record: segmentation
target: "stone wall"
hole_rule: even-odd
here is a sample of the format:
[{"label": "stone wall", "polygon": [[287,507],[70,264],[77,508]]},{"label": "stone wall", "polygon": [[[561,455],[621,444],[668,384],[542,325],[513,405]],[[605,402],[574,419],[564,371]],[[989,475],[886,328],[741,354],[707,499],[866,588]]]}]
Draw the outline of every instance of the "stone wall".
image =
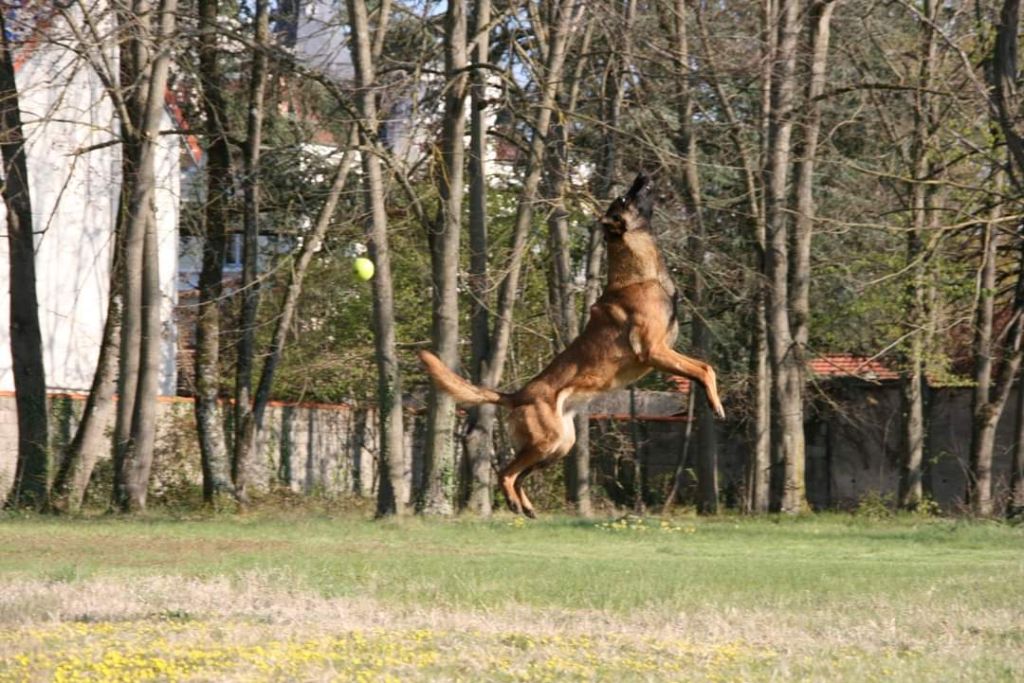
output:
[{"label": "stone wall", "polygon": [[[263,488],[284,486],[298,493],[321,493],[335,495],[371,496],[375,490],[377,478],[376,416],[372,411],[344,405],[294,404],[272,403],[267,409],[259,446],[258,467]],[[158,420],[151,499],[157,500],[183,487],[194,486],[201,481],[199,452],[195,432],[194,406],[191,399],[161,397],[158,406]],[[17,453],[17,431],[16,408],[13,394],[0,394],[0,500],[7,495],[14,475]],[[78,394],[59,394],[50,396],[51,429],[53,453],[59,454],[72,437],[86,397]],[[110,466],[108,457],[97,465],[96,477],[102,478]]]},{"label": "stone wall", "polygon": [[[816,387],[806,414],[806,480],[808,501],[814,509],[850,509],[869,496],[896,499],[899,483],[902,442],[901,396],[897,383],[873,383],[843,380]],[[630,410],[625,391],[593,405],[604,418],[593,421],[591,441],[595,483],[604,488],[616,503],[630,504],[633,493],[634,451],[642,461],[649,498],[658,504],[670,487],[672,475],[680,464],[685,436],[686,421],[672,414],[682,404],[678,395],[661,395],[657,392],[639,392],[636,411],[642,417],[634,428],[627,419]],[[967,479],[971,430],[971,389],[963,387],[932,388],[926,392],[927,426],[923,486],[926,495],[946,512],[963,510]],[[721,496],[726,505],[736,505],[741,498],[748,445],[740,424],[719,422],[718,474]],[[998,505],[1008,497],[1016,395],[1014,389],[999,424],[993,465],[994,497]],[[682,464],[684,497],[693,495],[693,451]],[[634,437],[639,449],[633,451]]]},{"label": "stone wall", "polygon": [[[876,385],[860,382],[839,382],[818,392],[807,413],[807,497],[814,509],[851,508],[868,495],[895,496],[898,487],[901,444],[900,396],[895,384]],[[268,407],[259,445],[260,480],[264,488],[285,487],[299,494],[372,497],[378,484],[376,412],[350,405],[273,404]],[[605,492],[612,501],[627,505],[633,500],[635,455],[640,458],[650,499],[658,504],[669,489],[673,473],[680,464],[686,426],[680,395],[663,392],[636,392],[636,422],[631,423],[628,392],[616,392],[593,403],[591,439],[595,493]],[[955,511],[963,505],[970,438],[970,389],[946,388],[928,391],[928,425],[924,486],[927,495],[946,511]],[[199,457],[191,399],[161,399],[151,498],[155,500],[200,483]],[[719,483],[724,503],[731,506],[740,500],[747,450],[742,427],[729,422],[719,424]],[[0,501],[9,491],[16,461],[17,427],[15,403],[11,393],[0,393]],[[80,394],[51,396],[53,453],[70,440],[85,399]],[[1008,490],[1014,411],[1007,409],[999,425],[993,472],[997,502]],[[399,494],[405,503],[418,487],[422,466],[422,420],[408,413],[406,443],[409,460],[403,464],[410,486]],[[109,460],[99,464],[97,477],[110,476]],[[685,474],[683,494],[692,493],[693,479]],[[693,471],[693,452],[681,466],[684,472]],[[503,448],[500,459],[511,455]],[[1015,392],[1008,406],[1015,405]]]},{"label": "stone wall", "polygon": [[[848,508],[871,493],[895,497],[898,490],[903,436],[900,392],[896,383],[877,385],[860,382],[832,383],[825,395],[817,401],[807,425],[807,468],[808,496],[812,506],[824,508]],[[925,493],[945,511],[957,511],[963,507],[969,469],[969,453],[971,434],[971,389],[967,387],[945,387],[926,390],[926,433],[923,485]],[[993,462],[993,495],[998,504],[1008,496],[1017,393],[1015,389],[1011,394],[998,426]]]}]

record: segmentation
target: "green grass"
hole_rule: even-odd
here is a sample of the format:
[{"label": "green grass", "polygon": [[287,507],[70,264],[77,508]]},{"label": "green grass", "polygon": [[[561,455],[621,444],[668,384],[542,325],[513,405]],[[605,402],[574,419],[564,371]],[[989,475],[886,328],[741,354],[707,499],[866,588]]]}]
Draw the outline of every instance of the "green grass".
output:
[{"label": "green grass", "polygon": [[[86,680],[117,678],[94,670],[111,651],[138,655],[132,680],[152,672],[158,679],[227,680],[307,678],[559,680],[806,680],[868,679],[1018,680],[1024,677],[1024,528],[992,523],[906,518],[878,521],[841,515],[777,519],[655,519],[617,523],[558,518],[526,523],[514,519],[370,521],[353,516],[330,517],[293,513],[285,517],[260,515],[181,520],[158,516],[139,519],[10,517],[0,520],[0,628],[16,635],[0,637],[0,680],[48,680],[73,656]],[[139,633],[170,624],[176,637],[154,650]],[[277,655],[247,650],[249,642],[277,643]],[[213,630],[224,640],[214,658],[207,634]],[[146,669],[152,659],[177,665],[164,671]],[[389,660],[371,655],[400,645]],[[185,667],[191,655],[204,666]]]}]

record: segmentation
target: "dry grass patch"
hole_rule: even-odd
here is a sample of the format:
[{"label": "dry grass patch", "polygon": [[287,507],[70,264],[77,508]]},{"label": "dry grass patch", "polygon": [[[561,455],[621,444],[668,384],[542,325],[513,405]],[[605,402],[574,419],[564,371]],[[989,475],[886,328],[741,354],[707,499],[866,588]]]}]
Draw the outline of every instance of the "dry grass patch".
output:
[{"label": "dry grass patch", "polygon": [[[326,598],[297,588],[287,575],[254,573],[238,577],[203,580],[171,576],[132,578],[101,577],[71,582],[18,579],[6,582],[0,595],[0,681],[66,681],[487,680],[510,681],[665,680],[1019,680],[1024,674],[1024,645],[1020,629],[1022,613],[1018,606],[982,613],[953,604],[894,608],[883,603],[853,611],[815,614],[732,608],[715,612],[679,613],[648,609],[625,616],[604,611],[512,607],[498,611],[386,605],[374,599]],[[853,614],[869,607],[877,617],[866,621]]]},{"label": "dry grass patch", "polygon": [[92,680],[274,681],[285,680],[758,681],[1024,680],[1024,527],[913,518],[878,522],[840,515],[808,518],[624,520],[601,522],[559,518],[530,523],[499,517],[493,520],[394,520],[374,523],[361,518],[292,515],[283,519],[217,516],[208,519],[0,517],[0,681]]}]

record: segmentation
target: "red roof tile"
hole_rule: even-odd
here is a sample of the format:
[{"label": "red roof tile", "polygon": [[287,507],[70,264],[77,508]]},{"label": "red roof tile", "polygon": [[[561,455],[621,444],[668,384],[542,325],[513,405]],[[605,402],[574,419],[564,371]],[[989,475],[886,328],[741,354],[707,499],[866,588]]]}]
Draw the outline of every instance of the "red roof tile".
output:
[{"label": "red roof tile", "polygon": [[[811,359],[808,363],[808,369],[817,379],[848,378],[853,377],[873,381],[895,380],[899,378],[899,374],[879,361],[865,357],[852,354],[830,354]],[[667,380],[674,390],[685,395],[690,392],[690,379],[674,376],[666,376]]]},{"label": "red roof tile", "polygon": [[876,360],[851,354],[831,354],[809,360],[808,369],[819,378],[850,377],[872,380],[898,380],[899,374]]}]

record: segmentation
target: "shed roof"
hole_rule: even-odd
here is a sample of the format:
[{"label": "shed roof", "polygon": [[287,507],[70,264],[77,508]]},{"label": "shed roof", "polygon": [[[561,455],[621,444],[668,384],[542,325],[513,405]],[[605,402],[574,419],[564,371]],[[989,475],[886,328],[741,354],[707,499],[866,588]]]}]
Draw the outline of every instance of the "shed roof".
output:
[{"label": "shed roof", "polygon": [[856,378],[875,381],[895,380],[899,378],[899,374],[876,359],[869,358],[847,353],[842,354],[829,354],[812,359],[808,363],[808,368],[818,379],[845,378]]},{"label": "shed roof", "polygon": [[[814,378],[820,380],[847,378],[855,378],[870,381],[891,381],[899,378],[899,374],[878,360],[850,353],[837,353],[819,356],[808,361],[807,365]],[[675,391],[685,395],[689,395],[691,380],[675,376],[665,377]]]}]

